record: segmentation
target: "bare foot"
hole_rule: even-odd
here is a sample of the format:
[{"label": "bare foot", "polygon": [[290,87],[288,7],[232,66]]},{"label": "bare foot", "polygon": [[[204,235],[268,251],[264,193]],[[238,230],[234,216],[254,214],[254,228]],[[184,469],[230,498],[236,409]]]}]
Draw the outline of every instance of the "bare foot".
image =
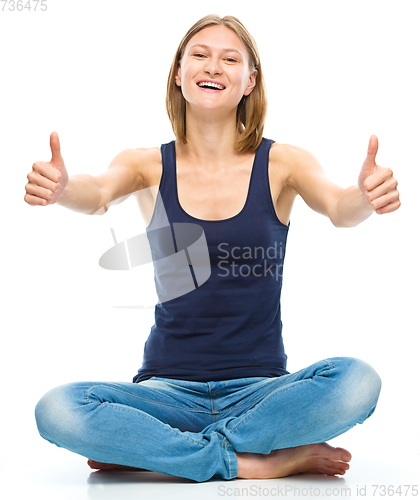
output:
[{"label": "bare foot", "polygon": [[255,479],[264,479],[285,477],[293,474],[306,473],[312,473],[329,475],[344,474],[350,468],[348,463],[351,459],[351,454],[345,449],[332,447],[326,443],[317,443],[319,444],[304,445],[298,447],[274,450],[268,455],[253,453],[236,453],[238,460],[238,478]]},{"label": "bare foot", "polygon": [[88,460],[87,464],[93,469],[108,470],[117,470],[124,471],[122,470],[131,471],[149,471],[146,469],[137,468],[115,464],[103,463],[97,462],[92,460]]}]

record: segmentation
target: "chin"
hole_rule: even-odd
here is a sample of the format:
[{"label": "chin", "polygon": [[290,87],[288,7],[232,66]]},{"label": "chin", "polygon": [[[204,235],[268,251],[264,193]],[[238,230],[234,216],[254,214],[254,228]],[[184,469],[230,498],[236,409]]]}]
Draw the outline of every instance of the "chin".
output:
[{"label": "chin", "polygon": [[207,100],[203,100],[199,102],[196,101],[192,103],[187,100],[187,107],[190,107],[190,109],[198,110],[199,109],[204,109],[208,111],[223,111],[227,113],[231,112],[235,110],[236,112],[237,104],[233,103],[223,103],[223,105],[218,104],[213,101]]}]

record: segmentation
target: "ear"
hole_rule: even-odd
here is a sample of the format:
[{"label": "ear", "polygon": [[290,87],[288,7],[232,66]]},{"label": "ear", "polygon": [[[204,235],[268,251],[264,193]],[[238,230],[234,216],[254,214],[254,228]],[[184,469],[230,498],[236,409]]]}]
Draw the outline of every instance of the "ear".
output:
[{"label": "ear", "polygon": [[179,63],[178,66],[175,76],[175,81],[176,85],[181,86],[181,80],[179,74],[180,76],[180,68],[181,70]]},{"label": "ear", "polygon": [[248,96],[252,91],[256,84],[256,79],[258,72],[259,71],[255,69],[253,73],[250,75],[248,85],[244,93],[245,96]]}]

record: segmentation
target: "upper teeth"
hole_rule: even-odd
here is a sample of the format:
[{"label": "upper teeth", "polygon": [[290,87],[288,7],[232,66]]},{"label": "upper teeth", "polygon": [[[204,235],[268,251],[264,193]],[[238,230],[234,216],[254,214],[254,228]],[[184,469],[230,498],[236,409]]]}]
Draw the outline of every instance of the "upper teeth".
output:
[{"label": "upper teeth", "polygon": [[223,90],[224,88],[222,85],[211,82],[201,82],[198,84],[200,87],[205,86],[209,86],[214,87],[218,89]]}]

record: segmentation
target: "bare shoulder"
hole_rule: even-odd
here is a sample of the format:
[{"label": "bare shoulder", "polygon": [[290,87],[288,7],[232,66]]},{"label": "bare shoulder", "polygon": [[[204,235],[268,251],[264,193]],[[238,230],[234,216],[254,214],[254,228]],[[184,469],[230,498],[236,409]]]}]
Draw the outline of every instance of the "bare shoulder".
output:
[{"label": "bare shoulder", "polygon": [[140,171],[146,187],[157,185],[159,185],[160,179],[162,172],[162,164],[160,147],[151,147],[149,148],[136,148],[132,150],[135,156],[138,167]]},{"label": "bare shoulder", "polygon": [[307,170],[317,169],[321,168],[320,164],[312,153],[305,149],[294,145],[273,143],[270,152],[270,164],[272,161],[275,170],[280,172],[286,185],[292,188],[295,186],[295,178],[301,176]]},{"label": "bare shoulder", "polygon": [[270,152],[270,159],[278,168],[282,167],[285,169],[289,169],[296,165],[303,160],[304,160],[305,156],[310,155],[309,151],[294,145],[288,144],[281,144],[274,142],[271,147]]},{"label": "bare shoulder", "polygon": [[286,188],[290,190],[294,190],[291,181],[293,173],[298,166],[305,153],[305,150],[296,146],[287,143],[283,144],[275,142],[271,145],[269,157],[270,169],[270,176],[272,175],[276,182],[281,186],[283,190]]},{"label": "bare shoulder", "polygon": [[154,153],[155,155],[156,153],[160,154],[160,148],[158,147],[152,147],[148,148],[138,148],[132,149],[135,151],[143,155],[150,155]]}]

